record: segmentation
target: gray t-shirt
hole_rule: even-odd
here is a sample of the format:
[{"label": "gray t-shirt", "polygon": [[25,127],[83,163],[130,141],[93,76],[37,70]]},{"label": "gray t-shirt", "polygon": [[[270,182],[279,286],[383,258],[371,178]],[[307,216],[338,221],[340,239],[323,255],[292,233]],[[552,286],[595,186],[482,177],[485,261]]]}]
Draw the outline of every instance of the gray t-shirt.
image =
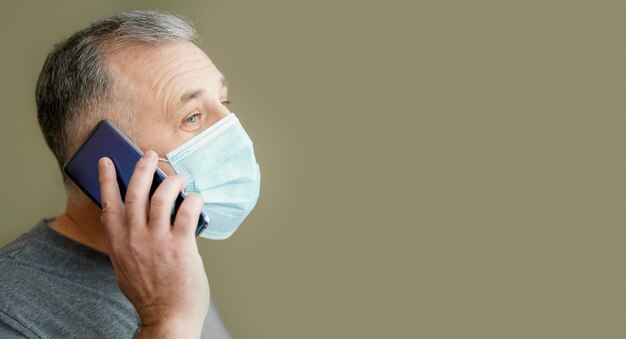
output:
[{"label": "gray t-shirt", "polygon": [[[0,338],[133,338],[138,331],[139,319],[133,306],[120,290],[115,279],[115,273],[108,256],[72,240],[53,230],[42,220],[30,231],[22,235],[0,250]],[[204,325],[202,338],[231,338],[219,317],[213,299]]]}]

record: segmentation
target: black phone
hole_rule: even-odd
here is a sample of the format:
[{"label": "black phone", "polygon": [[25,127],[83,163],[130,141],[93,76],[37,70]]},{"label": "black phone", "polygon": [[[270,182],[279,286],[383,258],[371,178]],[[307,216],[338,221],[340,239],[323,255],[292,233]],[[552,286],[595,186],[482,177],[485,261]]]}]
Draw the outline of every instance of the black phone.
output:
[{"label": "black phone", "polygon": [[[127,187],[136,164],[143,154],[113,123],[107,120],[102,120],[94,128],[72,156],[66,162],[63,167],[64,173],[101,209],[101,196],[98,175],[98,162],[100,158],[107,157],[111,159],[115,167],[122,200],[124,201]],[[157,167],[154,176],[149,195],[151,197],[159,185],[167,176]],[[196,237],[208,226],[208,217],[202,212],[199,218],[195,233]],[[173,224],[176,213],[186,195],[181,191],[175,202],[171,218],[171,224]]]}]

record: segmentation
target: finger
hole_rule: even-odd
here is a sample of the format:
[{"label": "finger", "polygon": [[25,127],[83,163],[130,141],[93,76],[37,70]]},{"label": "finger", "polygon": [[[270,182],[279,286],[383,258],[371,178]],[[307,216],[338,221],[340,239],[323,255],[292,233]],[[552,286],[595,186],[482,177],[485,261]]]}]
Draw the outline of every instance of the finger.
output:
[{"label": "finger", "polygon": [[124,227],[124,223],[125,219],[124,214],[124,205],[121,199],[115,169],[111,160],[105,157],[100,159],[98,165],[99,179],[99,183],[101,195],[101,200],[102,212],[101,219],[107,238],[111,239],[113,234],[119,234],[120,229]]},{"label": "finger", "polygon": [[151,230],[168,230],[171,226],[171,215],[174,204],[179,194],[185,187],[186,182],[184,176],[174,175],[166,178],[158,187],[150,199],[150,216],[149,223]]},{"label": "finger", "polygon": [[147,225],[149,193],[152,185],[153,178],[157,167],[157,156],[155,152],[148,150],[137,163],[129,183],[125,197],[126,215],[129,224],[128,228],[135,228]]},{"label": "finger", "polygon": [[198,220],[204,204],[203,198],[199,194],[191,192],[184,200],[178,209],[174,224],[173,231],[176,235],[184,238],[188,237],[194,240],[195,236],[195,231],[198,224]]}]

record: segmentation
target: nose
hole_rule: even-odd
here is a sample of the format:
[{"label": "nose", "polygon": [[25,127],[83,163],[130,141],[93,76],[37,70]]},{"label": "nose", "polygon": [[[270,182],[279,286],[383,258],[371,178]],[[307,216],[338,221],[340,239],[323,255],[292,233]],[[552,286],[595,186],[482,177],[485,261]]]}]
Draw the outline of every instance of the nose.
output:
[{"label": "nose", "polygon": [[227,115],[231,114],[230,110],[225,106],[224,105],[220,105],[220,107],[218,111],[218,119],[220,120],[227,116]]}]

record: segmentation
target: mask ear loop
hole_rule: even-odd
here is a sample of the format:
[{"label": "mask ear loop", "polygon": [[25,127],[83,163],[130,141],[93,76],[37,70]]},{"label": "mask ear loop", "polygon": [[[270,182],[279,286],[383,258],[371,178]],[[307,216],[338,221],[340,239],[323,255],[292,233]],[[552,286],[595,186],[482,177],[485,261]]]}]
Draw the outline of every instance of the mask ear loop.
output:
[{"label": "mask ear loop", "polygon": [[161,158],[158,158],[159,161],[169,163],[169,160]]}]

